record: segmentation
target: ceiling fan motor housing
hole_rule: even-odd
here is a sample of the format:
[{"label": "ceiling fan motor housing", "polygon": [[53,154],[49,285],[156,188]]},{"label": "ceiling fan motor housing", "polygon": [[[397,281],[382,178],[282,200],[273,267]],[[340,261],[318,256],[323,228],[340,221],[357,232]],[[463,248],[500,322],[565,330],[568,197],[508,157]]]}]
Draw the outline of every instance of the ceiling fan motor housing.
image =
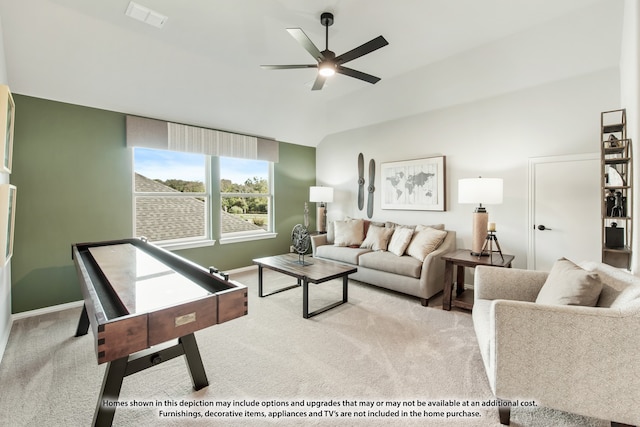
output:
[{"label": "ceiling fan motor housing", "polygon": [[321,18],[320,21],[323,26],[329,26],[333,25],[334,21],[334,17],[332,13],[326,12],[325,12],[321,14]]}]

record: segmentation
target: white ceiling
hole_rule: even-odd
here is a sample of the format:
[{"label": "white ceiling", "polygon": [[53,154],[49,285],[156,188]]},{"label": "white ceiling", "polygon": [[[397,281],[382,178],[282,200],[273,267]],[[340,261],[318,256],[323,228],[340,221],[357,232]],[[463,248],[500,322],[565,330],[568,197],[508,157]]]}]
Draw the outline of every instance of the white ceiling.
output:
[{"label": "white ceiling", "polygon": [[[328,134],[437,107],[430,92],[454,81],[451,77],[425,83],[425,78],[452,75],[451,70],[442,71],[442,64],[465,64],[459,59],[483,52],[490,46],[508,49],[507,56],[539,54],[560,61],[575,57],[563,73],[578,73],[615,64],[619,59],[619,30],[616,26],[622,11],[621,0],[230,0],[137,0],[140,4],[169,17],[162,30],[124,16],[130,0],[0,0],[0,8],[9,85],[15,93],[179,122],[273,138],[287,142],[315,146]],[[329,28],[329,48],[339,55],[382,34],[390,45],[349,63],[350,67],[383,78],[376,86],[342,75],[334,76],[322,91],[309,90],[316,70],[262,70],[260,64],[313,64],[312,58],[284,29],[299,26],[322,51],[324,47],[324,30],[318,18],[324,10],[335,14],[335,24]],[[529,48],[521,50],[503,41],[523,41]],[[412,88],[419,88],[426,103],[413,98]],[[371,104],[388,107],[371,110]],[[594,50],[610,50],[594,55]],[[556,78],[564,77],[560,69]],[[552,33],[553,41],[545,40]],[[549,50],[558,50],[550,57]]]}]

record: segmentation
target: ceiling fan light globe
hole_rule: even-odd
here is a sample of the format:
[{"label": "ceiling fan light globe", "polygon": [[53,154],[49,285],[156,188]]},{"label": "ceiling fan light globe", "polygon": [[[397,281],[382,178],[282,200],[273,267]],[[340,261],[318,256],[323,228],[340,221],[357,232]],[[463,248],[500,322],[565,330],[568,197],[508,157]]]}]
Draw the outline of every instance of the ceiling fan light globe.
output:
[{"label": "ceiling fan light globe", "polygon": [[334,75],[336,71],[335,72],[335,67],[334,67],[330,65],[327,65],[319,67],[319,74],[325,77],[329,77]]}]

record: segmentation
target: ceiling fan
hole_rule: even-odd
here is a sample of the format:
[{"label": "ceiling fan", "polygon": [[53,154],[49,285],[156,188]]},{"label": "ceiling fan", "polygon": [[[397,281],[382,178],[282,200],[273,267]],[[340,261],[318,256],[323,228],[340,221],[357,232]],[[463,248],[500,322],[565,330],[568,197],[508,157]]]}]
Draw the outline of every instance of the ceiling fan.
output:
[{"label": "ceiling fan", "polygon": [[318,68],[318,74],[311,90],[321,90],[327,78],[337,73],[342,74],[374,84],[382,79],[378,77],[349,68],[342,66],[346,63],[372,52],[389,44],[383,36],[379,36],[341,55],[337,56],[328,47],[328,27],[332,25],[334,21],[333,13],[323,12],[320,18],[321,23],[326,29],[326,47],[324,51],[320,51],[309,38],[301,28],[288,28],[287,30],[302,46],[306,50],[311,54],[318,63],[317,64],[297,65],[260,65],[264,69],[287,69],[310,68]]}]

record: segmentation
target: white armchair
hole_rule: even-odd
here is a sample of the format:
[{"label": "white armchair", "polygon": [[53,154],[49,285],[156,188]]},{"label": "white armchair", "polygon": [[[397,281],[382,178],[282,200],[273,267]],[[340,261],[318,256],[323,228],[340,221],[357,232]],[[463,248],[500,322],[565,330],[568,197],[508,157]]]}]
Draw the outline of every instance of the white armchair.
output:
[{"label": "white armchair", "polygon": [[[549,273],[519,269],[502,269],[480,266],[475,269],[473,323],[489,382],[496,399],[508,401],[534,401],[537,405],[611,421],[613,425],[640,424],[640,305],[640,278],[601,263],[582,264],[585,269],[597,272],[604,285],[596,307],[565,305],[546,305],[534,303]],[[501,424],[509,425],[510,406],[499,408]]]}]

